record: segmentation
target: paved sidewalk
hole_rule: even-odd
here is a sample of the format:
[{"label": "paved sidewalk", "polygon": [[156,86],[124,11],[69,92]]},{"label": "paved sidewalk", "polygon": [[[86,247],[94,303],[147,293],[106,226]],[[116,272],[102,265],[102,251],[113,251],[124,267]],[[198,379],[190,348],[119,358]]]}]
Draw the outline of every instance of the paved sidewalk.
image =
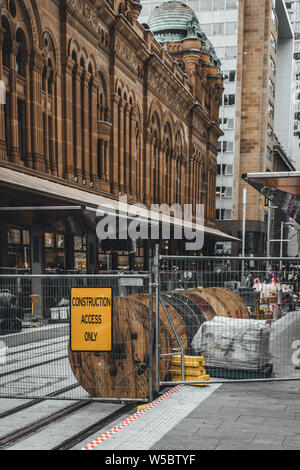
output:
[{"label": "paved sidewalk", "polygon": [[190,414],[178,424],[153,446],[151,450],[285,450],[300,449],[300,381],[298,382],[272,382],[264,383],[224,384],[204,401]]}]

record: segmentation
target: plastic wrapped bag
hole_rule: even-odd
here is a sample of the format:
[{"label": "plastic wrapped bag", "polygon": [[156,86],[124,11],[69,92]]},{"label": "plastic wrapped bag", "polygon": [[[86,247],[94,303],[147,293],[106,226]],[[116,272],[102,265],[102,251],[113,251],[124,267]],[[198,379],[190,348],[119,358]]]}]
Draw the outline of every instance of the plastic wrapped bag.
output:
[{"label": "plastic wrapped bag", "polygon": [[270,361],[270,355],[269,351],[270,341],[270,327],[266,321],[248,320],[219,317],[215,317],[212,321],[204,322],[192,341],[192,346],[196,353],[205,356],[207,366],[212,367],[236,370],[259,370],[265,367]]}]

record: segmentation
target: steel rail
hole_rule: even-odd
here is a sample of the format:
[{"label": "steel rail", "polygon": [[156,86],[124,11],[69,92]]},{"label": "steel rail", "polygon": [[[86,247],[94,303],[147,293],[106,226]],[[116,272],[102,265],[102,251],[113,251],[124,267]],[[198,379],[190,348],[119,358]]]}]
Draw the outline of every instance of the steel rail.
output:
[{"label": "steel rail", "polygon": [[105,427],[109,425],[114,421],[122,416],[129,411],[130,411],[137,405],[126,405],[115,411],[111,413],[107,416],[101,419],[92,425],[86,428],[80,432],[69,438],[50,450],[69,450],[75,447],[79,443],[83,442],[83,441],[96,433],[100,432]]},{"label": "steel rail", "polygon": [[32,407],[40,403],[56,397],[63,393],[67,392],[79,387],[79,384],[73,384],[73,385],[66,387],[63,388],[45,396],[44,398],[36,398],[34,399],[29,402],[6,411],[0,414],[0,419],[5,418],[14,414]]}]

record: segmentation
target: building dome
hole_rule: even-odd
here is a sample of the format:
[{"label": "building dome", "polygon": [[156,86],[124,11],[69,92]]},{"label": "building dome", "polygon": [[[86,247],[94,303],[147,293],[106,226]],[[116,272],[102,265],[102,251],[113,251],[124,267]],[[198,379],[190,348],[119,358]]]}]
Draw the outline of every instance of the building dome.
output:
[{"label": "building dome", "polygon": [[154,36],[159,42],[181,41],[187,38],[200,38],[202,41],[202,50],[210,54],[211,63],[220,67],[221,64],[216,55],[215,50],[211,42],[201,29],[199,21],[194,11],[187,5],[179,1],[172,1],[174,0],[163,3],[155,8],[149,18],[148,25]]},{"label": "building dome", "polygon": [[157,40],[164,42],[167,41],[176,41],[181,40],[187,37],[202,37],[199,21],[193,10],[187,5],[179,1],[168,1],[155,8],[150,16],[148,22],[150,30],[152,31]]}]

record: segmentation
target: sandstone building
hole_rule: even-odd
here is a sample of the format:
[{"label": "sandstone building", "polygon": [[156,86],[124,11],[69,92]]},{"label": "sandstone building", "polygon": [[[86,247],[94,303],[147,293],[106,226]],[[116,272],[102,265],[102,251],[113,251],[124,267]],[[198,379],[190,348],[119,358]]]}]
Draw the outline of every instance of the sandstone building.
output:
[{"label": "sandstone building", "polygon": [[[149,207],[151,203],[204,204],[208,249],[212,238],[224,236],[215,229],[215,193],[217,169],[217,142],[222,133],[219,127],[219,108],[223,91],[223,79],[213,50],[201,35],[199,24],[190,8],[186,7],[186,17],[181,26],[182,42],[165,48],[138,21],[141,8],[139,1],[101,0],[3,0],[1,11],[0,48],[0,78],[6,89],[6,99],[0,106],[0,191],[1,197],[0,266],[29,269],[34,273],[62,270],[70,271],[80,269],[95,273],[99,269],[145,269],[153,247],[150,242],[139,243],[134,257],[128,247],[106,248],[96,238],[94,220],[91,214],[105,200],[117,201],[120,195],[126,195],[129,204],[142,203]],[[177,252],[183,248],[174,244],[173,249]],[[106,256],[109,249],[113,251],[112,257]],[[176,11],[178,2],[173,3]]]}]

